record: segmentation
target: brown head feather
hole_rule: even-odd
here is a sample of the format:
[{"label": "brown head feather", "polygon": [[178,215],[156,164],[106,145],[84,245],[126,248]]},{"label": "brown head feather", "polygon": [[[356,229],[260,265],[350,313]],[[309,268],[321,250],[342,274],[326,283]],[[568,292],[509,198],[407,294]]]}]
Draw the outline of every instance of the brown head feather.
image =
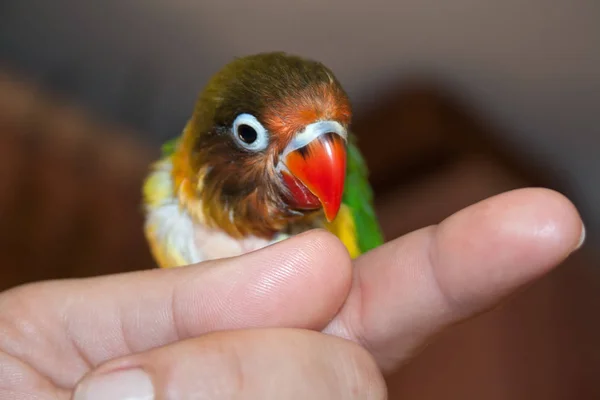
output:
[{"label": "brown head feather", "polygon": [[[285,188],[275,168],[281,152],[295,134],[311,123],[323,119],[334,119],[347,127],[351,117],[351,108],[346,94],[329,69],[320,63],[281,53],[265,53],[238,59],[227,65],[212,78],[198,100],[194,113],[183,134],[183,138],[174,156],[174,176],[181,202],[196,217],[237,237],[251,234],[266,237],[285,229],[290,222],[311,217],[311,213],[291,209],[284,200]],[[253,152],[240,147],[232,137],[231,129],[234,119],[241,113],[250,113],[262,123],[270,134],[269,146],[263,151]]]}]

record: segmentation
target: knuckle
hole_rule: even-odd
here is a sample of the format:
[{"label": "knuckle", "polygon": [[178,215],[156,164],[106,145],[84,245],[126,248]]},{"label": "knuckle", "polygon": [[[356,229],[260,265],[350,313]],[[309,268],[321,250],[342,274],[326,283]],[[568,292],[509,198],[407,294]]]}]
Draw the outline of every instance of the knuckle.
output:
[{"label": "knuckle", "polygon": [[25,354],[31,348],[44,337],[40,329],[37,316],[36,300],[39,290],[39,284],[28,284],[19,286],[0,294],[0,333],[0,351],[15,355]]}]

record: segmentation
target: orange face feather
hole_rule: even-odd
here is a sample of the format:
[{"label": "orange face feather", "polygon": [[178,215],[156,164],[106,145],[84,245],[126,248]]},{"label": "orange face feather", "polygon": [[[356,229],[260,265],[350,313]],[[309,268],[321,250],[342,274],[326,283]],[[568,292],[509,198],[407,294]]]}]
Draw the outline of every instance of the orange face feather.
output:
[{"label": "orange face feather", "polygon": [[273,133],[280,144],[286,145],[296,133],[300,131],[310,124],[320,120],[334,120],[345,126],[349,125],[351,117],[351,110],[350,105],[344,93],[339,90],[335,84],[321,84],[316,87],[310,87],[292,97],[287,97],[276,103],[269,106],[264,115],[265,124],[268,130]]}]

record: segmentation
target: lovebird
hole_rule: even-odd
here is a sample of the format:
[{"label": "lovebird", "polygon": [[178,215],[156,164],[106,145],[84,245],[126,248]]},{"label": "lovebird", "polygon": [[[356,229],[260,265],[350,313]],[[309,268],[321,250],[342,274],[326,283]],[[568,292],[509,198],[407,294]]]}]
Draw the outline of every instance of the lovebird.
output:
[{"label": "lovebird", "polygon": [[349,129],[352,111],[348,96],[331,70],[320,62],[282,52],[269,52],[240,57],[228,63],[211,78],[198,98],[191,116],[180,135],[163,144],[161,158],[152,164],[143,185],[144,231],[151,252],[159,267],[168,268],[245,254],[311,229],[323,228],[337,236],[353,258],[383,243],[384,239],[373,207],[373,192],[368,180],[368,169],[357,145],[356,137]]}]

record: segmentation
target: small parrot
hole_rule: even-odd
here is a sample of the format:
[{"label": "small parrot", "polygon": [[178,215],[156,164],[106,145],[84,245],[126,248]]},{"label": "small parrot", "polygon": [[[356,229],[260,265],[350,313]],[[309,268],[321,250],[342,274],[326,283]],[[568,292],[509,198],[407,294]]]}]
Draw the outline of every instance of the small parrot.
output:
[{"label": "small parrot", "polygon": [[282,52],[268,52],[237,58],[226,65],[212,77],[198,98],[193,112],[181,134],[163,145],[161,158],[153,163],[143,185],[143,203],[145,211],[144,231],[152,254],[160,268],[169,268],[247,253],[311,229],[324,228],[338,237],[353,258],[383,243],[383,236],[374,211],[372,190],[368,181],[368,172],[353,133],[349,131],[352,113],[348,96],[330,69],[319,62]]}]

